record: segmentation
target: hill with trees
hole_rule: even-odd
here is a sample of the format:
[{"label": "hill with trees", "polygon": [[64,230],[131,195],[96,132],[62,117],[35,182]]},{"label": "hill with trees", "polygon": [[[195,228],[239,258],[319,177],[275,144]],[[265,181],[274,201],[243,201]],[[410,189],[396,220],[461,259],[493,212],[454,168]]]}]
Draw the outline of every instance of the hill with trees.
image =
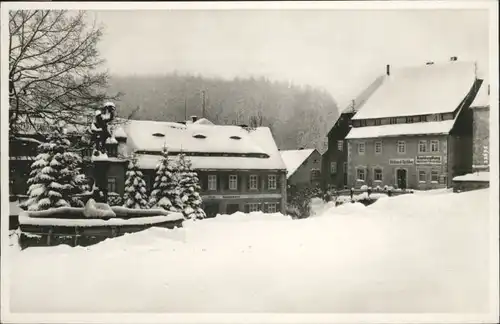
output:
[{"label": "hill with trees", "polygon": [[110,81],[110,91],[123,93],[118,108],[118,115],[124,117],[133,113],[132,118],[136,119],[170,121],[183,121],[191,115],[202,116],[205,105],[205,117],[216,124],[241,124],[270,127],[280,149],[294,149],[302,147],[316,148],[323,152],[327,133],[339,115],[336,102],[331,95],[324,90],[305,86],[299,86],[283,82],[271,81],[265,78],[255,78],[227,80],[222,79],[172,73],[164,75],[150,76],[113,76]]}]

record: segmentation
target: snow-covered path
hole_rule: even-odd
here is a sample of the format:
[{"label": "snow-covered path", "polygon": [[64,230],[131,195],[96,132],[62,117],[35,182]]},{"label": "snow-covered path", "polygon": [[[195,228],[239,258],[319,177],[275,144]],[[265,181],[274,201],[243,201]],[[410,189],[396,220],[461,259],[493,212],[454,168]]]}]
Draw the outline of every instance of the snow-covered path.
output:
[{"label": "snow-covered path", "polygon": [[184,228],[175,230],[153,229],[107,241],[89,248],[31,248],[21,252],[13,252],[11,279],[11,312],[281,312],[373,313],[406,312],[416,313],[425,312],[486,312],[488,304],[488,203],[489,189],[457,194],[442,192],[430,195],[417,194],[383,199],[368,207],[355,203],[328,209],[321,214],[304,220],[292,220],[279,214],[265,215],[259,213],[227,215],[195,223],[187,223]]}]

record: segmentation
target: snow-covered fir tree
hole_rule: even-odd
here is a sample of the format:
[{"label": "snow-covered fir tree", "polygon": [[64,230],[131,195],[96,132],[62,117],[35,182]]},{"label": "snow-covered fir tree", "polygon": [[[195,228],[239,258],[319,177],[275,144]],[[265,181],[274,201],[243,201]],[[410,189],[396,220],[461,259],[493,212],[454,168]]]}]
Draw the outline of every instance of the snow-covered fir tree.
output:
[{"label": "snow-covered fir tree", "polygon": [[202,200],[200,196],[201,187],[197,173],[192,170],[191,161],[183,154],[179,154],[179,184],[181,188],[181,198],[183,205],[182,211],[185,217],[189,219],[202,219],[206,217],[205,211],[201,208],[202,204]]},{"label": "snow-covered fir tree", "polygon": [[[81,172],[82,159],[77,153],[67,151],[62,154],[66,163],[66,167],[61,170],[62,178],[62,183],[67,183],[66,190],[64,190],[63,197],[69,202],[71,206],[76,207],[83,207],[84,205],[83,201],[79,197],[74,195],[90,192],[90,188],[87,177]],[[63,134],[63,138],[68,142]]]},{"label": "snow-covered fir tree", "polygon": [[147,193],[146,184],[143,178],[143,174],[138,168],[137,163],[137,159],[133,156],[129,163],[127,172],[126,173],[125,189],[124,198],[124,207],[131,208],[140,209],[144,209],[148,208],[148,198]]},{"label": "snow-covered fir tree", "polygon": [[159,207],[167,210],[176,212],[182,210],[182,202],[180,198],[180,190],[177,177],[177,172],[175,164],[168,159],[168,150],[164,147],[162,154],[162,158],[156,168],[156,175],[150,198],[149,205],[151,207]]},{"label": "snow-covered fir tree", "polygon": [[71,206],[71,196],[75,189],[75,176],[79,179],[78,174],[75,170],[76,162],[73,156],[67,154],[70,146],[70,143],[61,128],[57,128],[48,135],[48,142],[42,143],[38,146],[39,153],[31,166],[30,179],[27,181],[30,186],[28,190],[28,199],[23,205],[27,207],[30,211],[46,210],[52,208],[67,206]]}]

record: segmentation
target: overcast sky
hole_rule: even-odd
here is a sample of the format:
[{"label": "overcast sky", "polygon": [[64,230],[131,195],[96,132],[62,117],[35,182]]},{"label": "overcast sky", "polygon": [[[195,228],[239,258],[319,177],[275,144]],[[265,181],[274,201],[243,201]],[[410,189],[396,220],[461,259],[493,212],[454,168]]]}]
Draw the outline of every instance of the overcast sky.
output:
[{"label": "overcast sky", "polygon": [[452,56],[458,56],[459,60],[477,60],[481,70],[488,70],[488,12],[478,10],[366,10],[348,11],[344,10],[272,11],[229,10],[221,11],[209,10],[171,11],[149,10],[145,11],[104,11],[92,12],[98,21],[105,25],[105,34],[100,45],[101,54],[107,61],[107,67],[112,74],[154,74],[175,71],[197,73],[202,75],[228,78],[253,75],[322,87],[329,91],[342,107],[378,75],[385,72],[386,63],[395,67],[422,64],[428,61],[446,61]]}]

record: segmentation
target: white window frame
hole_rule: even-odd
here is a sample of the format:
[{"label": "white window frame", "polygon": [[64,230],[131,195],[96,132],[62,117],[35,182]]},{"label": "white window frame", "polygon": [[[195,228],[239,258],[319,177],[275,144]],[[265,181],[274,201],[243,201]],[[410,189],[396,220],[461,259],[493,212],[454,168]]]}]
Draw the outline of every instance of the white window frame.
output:
[{"label": "white window frame", "polygon": [[[425,140],[419,140],[418,143],[418,153],[426,153],[427,151],[427,141]],[[422,149],[423,147],[423,151]]]},{"label": "white window frame", "polygon": [[337,150],[339,151],[343,151],[343,140],[337,140]]},{"label": "white window frame", "polygon": [[335,161],[331,161],[330,164],[330,174],[336,174],[337,172],[337,162]]},{"label": "white window frame", "polygon": [[260,204],[258,203],[250,203],[248,204],[249,206],[249,212],[253,212],[260,211]]},{"label": "white window frame", "polygon": [[[267,212],[270,213],[276,213],[277,211],[277,203],[268,203],[267,206]],[[271,208],[271,205],[273,207]],[[272,209],[273,209],[274,210],[270,210]]]},{"label": "white window frame", "polygon": [[[397,150],[398,154],[406,154],[406,142],[401,140],[399,141],[397,141]],[[403,151],[400,150],[400,147],[404,148],[403,149]]]},{"label": "white window frame", "polygon": [[[360,155],[364,155],[366,150],[366,143],[364,142],[359,142],[358,144],[357,142],[357,146],[358,154]],[[363,148],[361,151],[361,147]]]},{"label": "white window frame", "polygon": [[[383,182],[383,169],[380,167],[374,167],[373,170],[373,178],[374,182],[378,182],[379,183]],[[381,179],[376,179],[376,171],[378,170],[380,171]]]},{"label": "white window frame", "polygon": [[[383,146],[382,141],[376,141],[374,144],[374,148],[375,154],[382,154],[383,150]],[[378,152],[377,149],[377,144],[381,145],[380,146],[380,150]]]},{"label": "white window frame", "polygon": [[[427,183],[427,171],[425,170],[418,170],[418,182],[421,183]],[[421,174],[422,172],[424,176],[424,180],[421,180]]]},{"label": "white window frame", "polygon": [[[430,143],[430,152],[437,153],[435,152],[439,152],[439,140],[431,140]],[[434,151],[434,144],[436,149]]]},{"label": "white window frame", "polygon": [[[356,170],[356,181],[361,182],[366,182],[366,168],[364,167],[357,167]],[[359,179],[361,178],[357,175],[360,173],[358,173],[359,171],[363,171],[363,179]]]},{"label": "white window frame", "polygon": [[[431,178],[431,183],[439,183],[439,174],[440,172],[436,170],[431,170],[431,175],[430,180]],[[438,180],[433,180],[433,175],[435,175],[437,179]]]},{"label": "white window frame", "polygon": [[258,176],[254,174],[251,174],[249,177],[249,189],[252,190],[257,190],[258,188]]},{"label": "white window frame", "polygon": [[237,175],[229,175],[229,190],[237,190],[238,186],[238,179]]},{"label": "white window frame", "polygon": [[276,190],[277,188],[277,176],[273,174],[274,175],[268,175],[268,189],[272,190]]},{"label": "white window frame", "polygon": [[208,190],[214,191],[217,190],[217,176],[212,174],[211,174],[209,175],[208,176]]}]

